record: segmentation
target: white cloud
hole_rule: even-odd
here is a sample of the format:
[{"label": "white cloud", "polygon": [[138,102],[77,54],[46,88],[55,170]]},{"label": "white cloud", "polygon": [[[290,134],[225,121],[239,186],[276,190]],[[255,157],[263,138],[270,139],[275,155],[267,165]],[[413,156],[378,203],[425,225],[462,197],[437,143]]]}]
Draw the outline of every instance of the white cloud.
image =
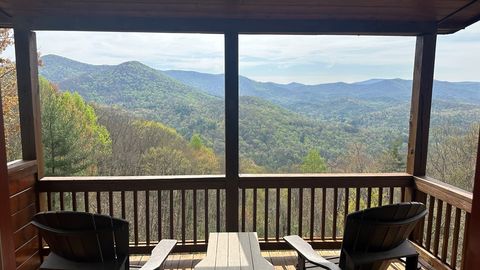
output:
[{"label": "white cloud", "polygon": [[160,69],[187,69],[208,72],[223,73],[223,35],[177,34],[145,33],[123,33],[101,32],[37,32],[37,42],[39,51],[43,54],[56,54],[92,64],[117,64],[127,61],[136,60]]},{"label": "white cloud", "polygon": [[[411,79],[413,71],[415,37],[343,36],[304,36],[240,35],[240,70],[242,74],[263,81],[317,83],[321,82],[342,81],[350,82],[382,77]],[[92,64],[118,64],[126,61],[137,60],[159,69],[180,69],[214,73],[224,73],[224,46],[223,35],[186,34],[136,33],[91,32],[40,32],[36,33],[39,51],[43,54],[56,54]],[[480,73],[477,66],[480,61],[480,22],[455,34],[438,37],[437,47],[436,70],[435,74],[437,79],[455,81],[480,80]],[[14,54],[11,48],[3,54],[13,59]]]},{"label": "white cloud", "polygon": [[435,77],[440,80],[455,81],[480,81],[480,70],[478,66],[480,62],[480,22],[479,22],[471,26],[452,35],[439,36],[437,40],[437,45],[435,71]]}]

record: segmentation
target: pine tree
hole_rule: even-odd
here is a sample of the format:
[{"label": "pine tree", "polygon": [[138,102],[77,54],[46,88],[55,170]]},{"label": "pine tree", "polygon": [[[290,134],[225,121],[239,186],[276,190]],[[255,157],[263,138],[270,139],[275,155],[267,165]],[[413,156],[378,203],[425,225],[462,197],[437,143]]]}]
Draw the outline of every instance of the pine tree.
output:
[{"label": "pine tree", "polygon": [[40,78],[42,125],[42,141],[44,148],[45,171],[47,175],[63,176],[92,174],[96,173],[97,165],[110,150],[111,144],[108,132],[103,126],[98,125],[95,113],[92,107],[86,104],[82,98],[77,94],[73,94],[69,92],[61,93],[50,83],[46,79]]},{"label": "pine tree", "polygon": [[200,136],[201,135],[194,133],[196,134],[193,134],[190,141],[190,145],[195,149],[198,150],[202,148],[203,144],[202,140]]}]

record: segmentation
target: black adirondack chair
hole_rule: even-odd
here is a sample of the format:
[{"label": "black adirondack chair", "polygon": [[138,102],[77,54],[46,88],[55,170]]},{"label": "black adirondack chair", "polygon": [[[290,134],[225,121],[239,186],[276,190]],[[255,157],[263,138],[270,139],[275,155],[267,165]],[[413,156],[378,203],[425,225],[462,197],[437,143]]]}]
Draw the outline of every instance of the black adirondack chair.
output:
[{"label": "black adirondack chair", "polygon": [[406,258],[406,270],[412,270],[417,269],[418,259],[418,254],[415,249],[410,243],[408,238],[418,222],[426,215],[427,211],[424,204],[415,202],[387,205],[368,209],[349,214],[346,220],[343,241],[338,265],[318,255],[308,243],[298,236],[294,235],[284,237],[284,240],[293,248],[298,252],[298,262],[297,269],[306,269],[307,265],[316,267],[318,269],[345,270],[382,270],[388,267],[392,259]]},{"label": "black adirondack chair", "polygon": [[[68,269],[70,270],[85,269],[96,270],[94,269],[111,270],[124,269],[129,270],[129,227],[127,221],[103,215],[80,212],[62,211],[57,212],[49,212],[39,213],[34,216],[32,224],[38,228],[41,235],[48,245],[50,250],[50,253],[39,268],[42,269]],[[153,251],[150,259],[141,270],[152,270],[159,269],[161,265],[176,244],[177,240],[165,240],[161,241]]]}]

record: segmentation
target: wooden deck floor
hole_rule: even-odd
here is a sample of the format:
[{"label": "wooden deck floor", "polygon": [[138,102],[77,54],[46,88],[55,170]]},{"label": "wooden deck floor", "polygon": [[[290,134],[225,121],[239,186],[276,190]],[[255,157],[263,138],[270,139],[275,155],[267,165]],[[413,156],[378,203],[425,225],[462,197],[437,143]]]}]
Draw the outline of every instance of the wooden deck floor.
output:
[{"label": "wooden deck floor", "polygon": [[[193,269],[196,264],[205,257],[206,253],[177,253],[169,256],[162,269],[179,269],[186,270]],[[295,266],[297,259],[296,253],[292,251],[262,251],[262,255],[274,265],[276,270],[295,270]],[[145,255],[132,255],[130,258],[130,263],[133,269],[138,269],[133,266],[140,266],[145,263],[149,256]],[[318,253],[324,256],[335,256],[339,254],[339,250],[322,250]],[[401,263],[393,263],[388,270],[401,270],[405,269]]]}]

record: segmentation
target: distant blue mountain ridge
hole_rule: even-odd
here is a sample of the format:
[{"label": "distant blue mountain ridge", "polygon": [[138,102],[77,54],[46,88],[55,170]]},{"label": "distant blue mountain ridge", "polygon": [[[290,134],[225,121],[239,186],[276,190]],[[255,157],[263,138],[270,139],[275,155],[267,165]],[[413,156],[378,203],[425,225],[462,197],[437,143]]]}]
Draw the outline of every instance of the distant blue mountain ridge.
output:
[{"label": "distant blue mountain ridge", "polygon": [[[254,161],[256,165],[264,166],[273,170],[300,163],[310,149],[320,149],[322,156],[331,161],[340,157],[352,141],[368,145],[368,151],[372,156],[387,150],[394,140],[402,139],[405,152],[408,135],[412,81],[399,79],[374,79],[353,83],[344,82],[309,85],[294,82],[287,84],[257,81],[241,76],[239,80],[239,124],[240,154]],[[116,65],[91,65],[55,55],[46,55],[42,57],[43,66],[39,68],[40,75],[54,83],[63,91],[76,91],[86,100],[94,104],[105,105],[113,111],[117,106],[135,117],[160,122],[175,129],[187,139],[196,133],[200,134],[206,145],[222,156],[224,149],[224,75],[180,70],[157,70],[137,61],[130,61]],[[465,131],[480,119],[480,82],[454,82],[434,81],[431,128],[439,127],[448,122]]]},{"label": "distant blue mountain ridge", "polygon": [[[388,111],[388,115],[408,115],[409,106],[411,98],[412,81],[400,79],[373,79],[352,83],[343,82],[308,85],[296,82],[285,84],[270,82],[259,82],[240,75],[239,84],[240,95],[255,97],[300,114],[317,119],[341,121],[347,119],[355,123],[361,122],[370,117],[377,117],[370,114]],[[58,85],[62,89],[73,89],[79,92],[89,100],[114,102],[119,93],[114,94],[110,91],[126,88],[124,95],[137,95],[133,92],[144,93],[143,97],[148,100],[148,93],[152,91],[166,98],[174,92],[173,98],[186,100],[194,95],[198,98],[212,101],[216,98],[224,99],[224,75],[181,70],[170,70],[160,71],[147,66],[137,61],[131,61],[116,65],[92,65],[76,61],[56,55],[46,55],[41,58],[44,66],[40,68],[40,74]],[[470,121],[480,109],[480,82],[458,82],[434,81],[433,98],[433,110],[447,110],[455,115],[455,119]],[[141,102],[141,100],[131,100],[132,103]],[[189,106],[186,102],[183,106]]]}]

